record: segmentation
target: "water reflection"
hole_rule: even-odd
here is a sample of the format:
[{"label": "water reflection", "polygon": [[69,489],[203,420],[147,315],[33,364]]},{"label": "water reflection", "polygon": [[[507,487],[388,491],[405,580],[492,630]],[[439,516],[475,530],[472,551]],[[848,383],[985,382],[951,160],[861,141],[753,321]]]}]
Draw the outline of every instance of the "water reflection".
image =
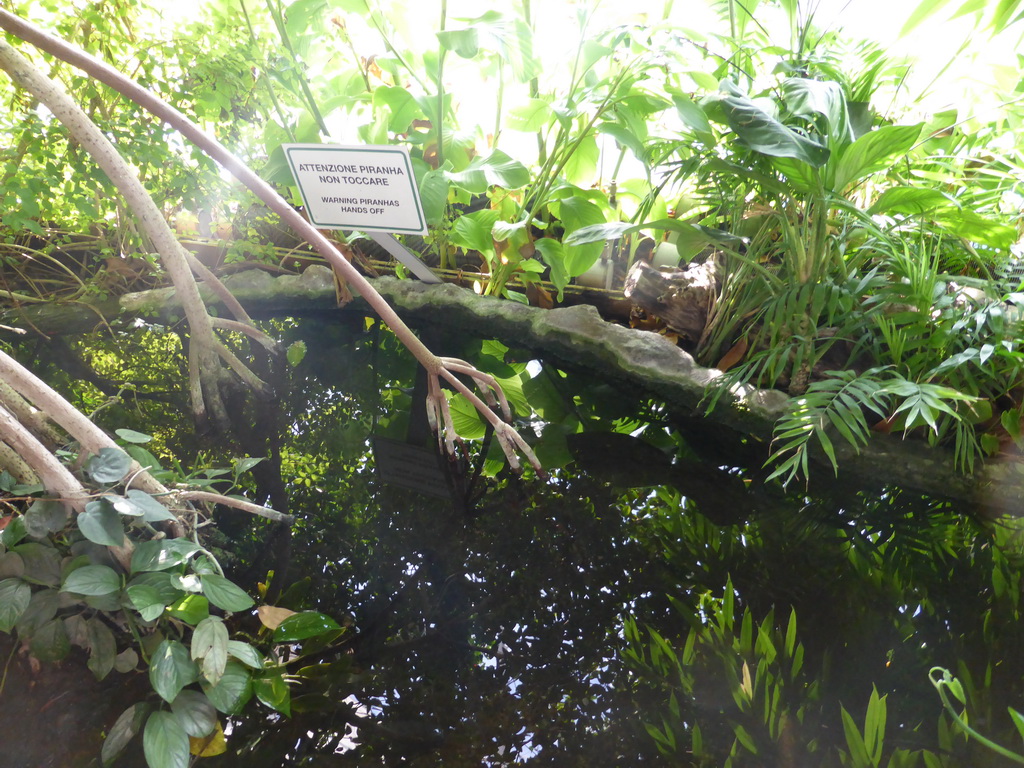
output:
[{"label": "water reflection", "polygon": [[[301,328],[311,350],[288,405],[294,425],[281,462],[291,478],[291,511],[302,518],[293,533],[290,573],[301,580],[280,603],[348,618],[353,628],[344,641],[303,660],[293,695],[295,716],[239,719],[231,736],[251,767],[287,765],[634,765],[836,765],[851,748],[841,705],[860,728],[874,687],[889,698],[881,765],[897,750],[931,749],[949,764],[996,765],[977,745],[944,735],[927,670],[938,663],[970,677],[972,702],[990,732],[1017,740],[1005,706],[1024,703],[1019,605],[1019,549],[1011,528],[975,521],[967,511],[895,489],[852,489],[826,485],[788,493],[764,483],[758,460],[745,466],[746,456],[764,451],[609,388],[593,376],[532,365],[522,390],[539,398],[538,414],[520,414],[563,462],[546,480],[496,473],[476,454],[448,467],[451,496],[443,500],[384,483],[374,469],[368,447],[371,434],[423,442],[422,426],[408,416],[417,396],[414,367],[389,337],[362,323]],[[523,375],[514,351],[451,338],[437,340],[443,353],[465,357],[503,376]],[[235,755],[207,762],[237,766]]]}]

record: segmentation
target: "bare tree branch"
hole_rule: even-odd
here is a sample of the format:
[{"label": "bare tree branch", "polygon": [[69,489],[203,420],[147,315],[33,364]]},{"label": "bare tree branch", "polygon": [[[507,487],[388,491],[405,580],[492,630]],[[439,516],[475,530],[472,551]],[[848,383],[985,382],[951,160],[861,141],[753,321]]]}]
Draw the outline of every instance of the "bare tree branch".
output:
[{"label": "bare tree branch", "polygon": [[[391,306],[325,236],[317,230],[266,182],[231,152],[184,115],[110,66],[5,10],[0,9],[0,27],[21,39],[84,71],[162,119],[202,149],[237,178],[322,255],[342,279],[354,285],[362,296],[426,370],[433,385],[428,390],[428,411],[445,413],[448,405],[437,400],[445,398],[437,379],[441,375],[454,384],[455,378],[445,360],[432,353],[401,319]],[[518,466],[514,445],[523,448],[526,444],[510,425],[503,420],[498,439],[511,465]],[[434,419],[435,428],[444,430],[443,443],[450,448],[457,437],[449,419]],[[486,376],[472,367],[459,365],[460,372],[488,387]],[[497,417],[477,397],[473,403],[492,424]],[[531,451],[525,455],[538,470],[541,466]]]}]

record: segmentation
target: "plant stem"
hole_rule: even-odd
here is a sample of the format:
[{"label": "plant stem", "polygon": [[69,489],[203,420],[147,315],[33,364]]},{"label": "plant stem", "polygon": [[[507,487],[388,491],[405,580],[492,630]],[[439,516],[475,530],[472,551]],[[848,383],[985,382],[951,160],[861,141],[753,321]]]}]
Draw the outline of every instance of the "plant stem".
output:
[{"label": "plant stem", "polygon": [[[443,70],[447,49],[442,43],[439,48],[437,70],[437,113],[436,117],[437,153],[437,167],[441,168],[444,163],[443,130],[444,120],[444,91]],[[447,10],[447,0],[441,0],[439,32],[445,32]]]}]

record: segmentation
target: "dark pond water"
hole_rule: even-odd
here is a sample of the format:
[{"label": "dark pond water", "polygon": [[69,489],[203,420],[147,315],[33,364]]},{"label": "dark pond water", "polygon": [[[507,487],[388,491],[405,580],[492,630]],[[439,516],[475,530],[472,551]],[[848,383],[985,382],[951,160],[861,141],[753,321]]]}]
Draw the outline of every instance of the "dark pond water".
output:
[{"label": "dark pond water", "polygon": [[[537,413],[520,412],[522,432],[537,436],[550,477],[517,476],[480,457],[480,442],[471,443],[464,461],[439,464],[441,495],[428,495],[382,481],[370,447],[373,436],[431,444],[418,418],[416,368],[389,337],[359,318],[342,323],[303,323],[286,331],[309,345],[285,406],[281,465],[296,522],[289,541],[252,519],[222,515],[216,544],[237,579],[248,588],[285,567],[293,584],[276,604],[328,613],[350,628],[340,642],[295,662],[292,719],[256,709],[229,724],[231,753],[200,762],[212,766],[474,766],[515,764],[569,766],[688,765],[720,766],[913,765],[916,750],[930,749],[939,765],[1000,765],[1004,759],[956,734],[928,677],[932,666],[947,667],[960,678],[969,698],[972,724],[1011,747],[1022,746],[1006,706],[1024,707],[1024,636],[1019,619],[1021,556],[1015,526],[978,520],[967,510],[892,488],[853,488],[822,482],[811,493],[764,484],[764,447],[605,384],[592,372],[563,370],[495,343],[436,336],[431,344],[520,384],[511,388],[513,402],[530,401]],[[867,737],[868,762],[856,762],[856,732]],[[882,727],[877,702],[865,722],[873,691],[885,697]]]}]

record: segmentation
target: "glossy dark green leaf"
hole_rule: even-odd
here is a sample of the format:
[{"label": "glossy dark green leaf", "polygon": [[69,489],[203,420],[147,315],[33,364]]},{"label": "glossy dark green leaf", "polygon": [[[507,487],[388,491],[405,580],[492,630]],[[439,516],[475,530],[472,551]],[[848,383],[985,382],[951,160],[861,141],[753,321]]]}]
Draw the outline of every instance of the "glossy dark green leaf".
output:
[{"label": "glossy dark green leaf", "polygon": [[60,553],[52,546],[35,542],[26,542],[13,548],[12,551],[18,554],[22,559],[24,570],[22,577],[26,582],[47,586],[59,586],[61,577],[61,560]]},{"label": "glossy dark green leaf", "polygon": [[20,579],[11,578],[0,581],[0,632],[10,632],[18,619],[28,606],[31,598],[31,590],[28,584]]},{"label": "glossy dark green leaf", "polygon": [[87,663],[88,667],[98,680],[103,680],[114,667],[117,652],[115,638],[109,627],[99,617],[93,617],[87,621],[90,657]]},{"label": "glossy dark green leaf", "polygon": [[154,587],[146,585],[134,585],[126,588],[125,592],[131,604],[140,614],[144,621],[153,621],[162,614],[167,604],[158,590]]},{"label": "glossy dark green leaf", "polygon": [[246,610],[254,605],[254,600],[242,589],[224,577],[216,574],[203,574],[201,578],[203,592],[212,603],[226,611],[235,612]]},{"label": "glossy dark green leaf", "polygon": [[251,673],[244,665],[229,659],[222,676],[216,685],[212,685],[204,681],[202,687],[208,698],[217,710],[227,714],[238,713],[252,695]]},{"label": "glossy dark green leaf", "polygon": [[227,653],[233,658],[238,660],[250,668],[258,669],[262,668],[264,661],[263,657],[258,650],[248,643],[234,640],[229,640],[227,644]]},{"label": "glossy dark green leaf", "polygon": [[162,571],[180,565],[187,561],[189,557],[198,551],[199,547],[190,541],[178,538],[143,542],[137,546],[132,555],[131,568],[132,573],[143,571]]},{"label": "glossy dark green leaf", "polygon": [[257,697],[262,703],[286,716],[290,716],[290,688],[282,675],[279,674],[264,678],[257,678],[253,680],[253,690]]},{"label": "glossy dark green leaf", "polygon": [[10,549],[20,542],[27,534],[27,532],[23,518],[19,516],[12,519],[4,529],[0,533],[0,544]]},{"label": "glossy dark green leaf", "polygon": [[68,521],[68,511],[65,505],[58,501],[46,499],[35,500],[26,512],[23,518],[26,530],[29,536],[40,538],[48,534],[62,530]]},{"label": "glossy dark green leaf", "polygon": [[179,720],[171,711],[156,711],[151,714],[146,722],[143,735],[143,745],[145,757],[149,768],[187,768],[189,761],[189,746],[188,735]]},{"label": "glossy dark green leaf", "polygon": [[106,546],[124,546],[124,528],[119,514],[107,500],[102,499],[88,504],[85,511],[80,513],[76,517],[77,525],[84,536],[92,542]]},{"label": "glossy dark green leaf", "polygon": [[739,139],[754,151],[773,157],[786,157],[798,159],[814,167],[822,167],[830,156],[828,148],[795,131],[782,123],[749,98],[734,91],[734,95],[718,96],[714,99],[721,105],[726,121]]},{"label": "glossy dark green leaf", "polygon": [[142,516],[145,521],[150,523],[177,519],[170,511],[149,494],[137,489],[130,489],[127,493],[124,502],[124,508],[117,508],[120,513],[138,517]]},{"label": "glossy dark green leaf", "polygon": [[274,643],[299,641],[339,629],[341,628],[334,619],[321,613],[310,611],[305,611],[290,616],[281,623],[274,632]]},{"label": "glossy dark green leaf", "polygon": [[121,589],[121,577],[111,568],[101,565],[90,565],[74,570],[65,581],[61,591],[84,595],[104,595],[116,592]]},{"label": "glossy dark green leaf", "polygon": [[189,656],[188,648],[176,640],[163,640],[150,659],[149,677],[153,689],[168,703],[173,702],[182,688],[198,680],[198,669]]},{"label": "glossy dark green leaf", "polygon": [[23,638],[28,638],[33,634],[44,624],[53,619],[56,615],[61,603],[59,595],[56,589],[40,589],[33,592],[28,605],[16,622],[16,628],[19,635]]},{"label": "glossy dark green leaf", "polygon": [[139,702],[130,706],[121,714],[107,733],[101,751],[101,759],[105,767],[110,766],[123,751],[128,744],[140,731],[146,716],[150,710],[150,705],[143,702]]},{"label": "glossy dark green leaf", "polygon": [[44,623],[34,631],[28,644],[32,655],[40,661],[50,663],[61,661],[66,657],[71,648],[71,644],[64,623],[61,619],[54,618]]},{"label": "glossy dark green leaf", "polygon": [[196,738],[202,738],[208,735],[213,731],[217,721],[216,709],[202,692],[189,689],[185,689],[180,692],[171,705],[171,709],[188,736]]},{"label": "glossy dark green leaf", "polygon": [[86,461],[84,469],[94,483],[104,485],[118,483],[128,472],[131,466],[131,459],[122,449],[110,447],[100,448],[98,453],[93,455]]},{"label": "glossy dark green leaf", "polygon": [[130,429],[122,428],[115,430],[115,434],[123,440],[130,443],[141,444],[149,442],[152,440],[152,436]]}]

